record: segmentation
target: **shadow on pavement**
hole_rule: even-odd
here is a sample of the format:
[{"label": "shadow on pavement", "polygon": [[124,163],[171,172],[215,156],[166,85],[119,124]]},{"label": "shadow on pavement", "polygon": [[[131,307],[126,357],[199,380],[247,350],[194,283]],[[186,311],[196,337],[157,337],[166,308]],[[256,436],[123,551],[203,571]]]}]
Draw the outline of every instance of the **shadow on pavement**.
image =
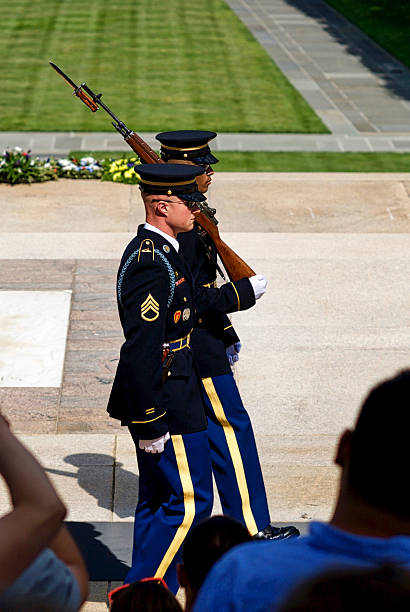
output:
[{"label": "shadow on pavement", "polygon": [[[52,468],[45,468],[48,473],[77,479],[79,486],[97,500],[97,506],[103,508],[113,511],[115,515],[121,518],[134,517],[135,506],[138,495],[138,476],[131,472],[122,468],[123,463],[114,461],[113,457],[110,455],[91,453],[77,453],[65,457],[63,461],[79,469],[75,472]],[[99,467],[112,467],[111,490],[111,494],[107,496],[107,486],[101,485],[101,481],[96,475],[93,469]],[[126,494],[133,493],[133,500],[132,509],[128,503],[122,503],[120,497],[122,493]]]},{"label": "shadow on pavement", "polygon": [[130,567],[133,532],[133,523],[129,522],[123,523],[99,522],[92,523],[82,522],[69,522],[66,525],[77,544],[85,560],[91,581],[123,581]]}]

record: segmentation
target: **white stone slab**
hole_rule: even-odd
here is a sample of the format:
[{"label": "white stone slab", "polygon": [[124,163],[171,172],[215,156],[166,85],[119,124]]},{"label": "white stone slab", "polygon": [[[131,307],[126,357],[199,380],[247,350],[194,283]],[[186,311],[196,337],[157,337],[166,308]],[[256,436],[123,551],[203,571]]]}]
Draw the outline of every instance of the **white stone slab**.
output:
[{"label": "white stone slab", "polygon": [[71,290],[61,291],[0,291],[0,387],[57,387],[61,385],[71,300]]}]

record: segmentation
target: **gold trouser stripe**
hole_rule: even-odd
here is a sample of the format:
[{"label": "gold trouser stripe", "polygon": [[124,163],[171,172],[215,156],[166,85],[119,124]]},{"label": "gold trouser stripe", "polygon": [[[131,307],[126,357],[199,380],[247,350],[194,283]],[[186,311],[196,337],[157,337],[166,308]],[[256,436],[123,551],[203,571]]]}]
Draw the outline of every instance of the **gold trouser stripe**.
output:
[{"label": "gold trouser stripe", "polygon": [[225,414],[224,410],[213,383],[212,378],[203,378],[202,381],[206,392],[216,416],[223,429],[233,464],[240,494],[242,502],[242,511],[246,525],[251,535],[255,535],[258,531],[257,527],[251,508],[249,495],[246,478],[241,455],[235,433]]},{"label": "gold trouser stripe", "polygon": [[173,539],[160,564],[155,574],[156,578],[163,578],[168,568],[183,542],[193,522],[195,515],[195,504],[194,491],[183,439],[181,435],[171,435],[171,440],[173,444],[178,469],[183,492],[184,504],[185,511],[183,520],[177,530]]},{"label": "gold trouser stripe", "polygon": [[231,282],[233,288],[236,294],[238,302],[238,312],[240,309],[240,300],[238,292],[233,282]]}]

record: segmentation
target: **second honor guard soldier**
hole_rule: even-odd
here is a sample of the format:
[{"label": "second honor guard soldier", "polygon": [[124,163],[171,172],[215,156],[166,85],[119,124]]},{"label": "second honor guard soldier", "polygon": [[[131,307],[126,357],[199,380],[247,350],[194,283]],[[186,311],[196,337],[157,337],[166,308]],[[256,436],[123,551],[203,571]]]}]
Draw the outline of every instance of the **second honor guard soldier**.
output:
[{"label": "second honor guard soldier", "polygon": [[200,167],[168,164],[138,165],[137,170],[141,178],[140,189],[146,212],[146,224],[140,226],[136,236],[125,249],[117,276],[117,297],[119,314],[125,338],[107,409],[110,415],[128,427],[136,446],[139,474],[139,496],[135,516],[132,567],[126,579],[127,583],[147,577],[163,577],[173,592],[177,591],[176,562],[180,559],[179,550],[191,526],[211,514],[213,503],[212,471],[204,403],[200,379],[190,347],[190,339],[195,317],[194,309],[212,308],[221,312],[230,312],[248,308],[254,305],[256,294],[264,289],[258,286],[258,279],[244,279],[224,285],[220,289],[195,287],[187,264],[179,254],[178,233],[192,230],[197,203],[206,199],[197,191],[196,176],[204,172]]},{"label": "second honor guard soldier", "polygon": [[[275,527],[270,521],[265,489],[252,427],[248,414],[243,405],[230,365],[238,359],[239,339],[228,317],[220,312],[208,310],[197,316],[191,339],[191,346],[199,366],[207,409],[208,429],[214,475],[224,513],[234,517],[244,523],[252,535],[259,539],[283,539],[299,535],[299,531],[293,526]],[[206,193],[211,182],[213,173],[212,165],[219,161],[211,152],[208,142],[216,136],[215,132],[196,130],[162,132],[155,137],[161,142],[161,157],[165,162],[201,166],[205,173],[197,177],[198,188],[201,193]],[[183,255],[191,270],[197,284],[207,287],[215,287],[218,267],[216,247],[210,237],[196,222],[194,229],[178,236]]]}]

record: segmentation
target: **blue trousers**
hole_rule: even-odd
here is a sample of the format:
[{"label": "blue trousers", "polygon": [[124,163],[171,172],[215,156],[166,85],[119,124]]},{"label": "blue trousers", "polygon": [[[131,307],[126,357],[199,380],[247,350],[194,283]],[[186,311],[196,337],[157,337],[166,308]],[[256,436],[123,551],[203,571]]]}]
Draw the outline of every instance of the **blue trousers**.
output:
[{"label": "blue trousers", "polygon": [[150,576],[162,577],[174,593],[178,590],[176,567],[181,558],[180,549],[187,534],[191,527],[211,514],[213,505],[212,471],[213,472],[224,513],[243,522],[252,535],[266,527],[270,520],[262,474],[250,419],[243,405],[233,376],[228,374],[202,380],[208,419],[208,430],[190,434],[172,435],[162,454],[150,454],[139,449],[137,436],[129,429],[136,445],[139,470],[139,497],[135,515],[132,566],[126,578],[126,583]]},{"label": "blue trousers", "polygon": [[192,526],[210,515],[213,505],[212,466],[207,431],[172,436],[165,446],[164,452],[160,454],[151,454],[139,449],[137,436],[129,429],[136,445],[139,470],[139,497],[135,515],[132,566],[126,578],[126,583],[153,576],[162,577],[175,594],[178,589],[176,565],[181,559],[181,546],[188,532]]},{"label": "blue trousers", "polygon": [[248,415],[244,407],[233,375],[229,373],[211,378],[202,378],[207,409],[208,425],[208,435],[211,452],[212,467],[224,514],[230,515],[244,523],[252,535],[265,528],[270,521],[265,489],[252,426]]}]

